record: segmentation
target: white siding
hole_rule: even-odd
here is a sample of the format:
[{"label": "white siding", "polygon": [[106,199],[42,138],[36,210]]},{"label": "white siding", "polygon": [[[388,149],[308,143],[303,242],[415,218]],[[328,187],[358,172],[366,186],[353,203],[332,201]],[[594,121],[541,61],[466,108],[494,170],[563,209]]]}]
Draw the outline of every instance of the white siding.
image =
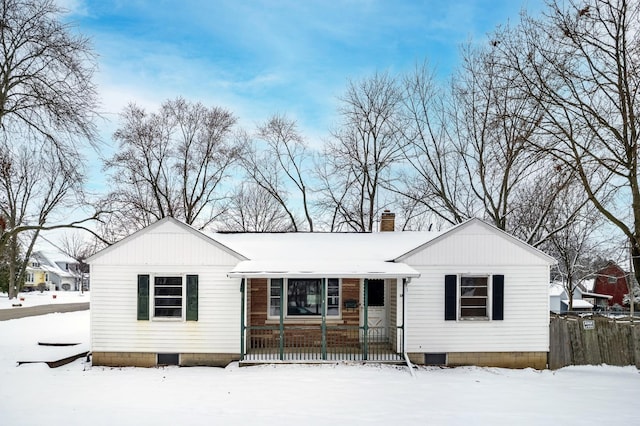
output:
[{"label": "white siding", "polygon": [[197,231],[193,231],[178,223],[167,221],[155,226],[147,228],[96,255],[94,259],[90,259],[91,265],[166,265],[174,263],[196,265],[236,265],[239,260],[214,242],[203,235],[198,235]]},{"label": "white siding", "polygon": [[[408,257],[405,262],[419,271],[422,275],[417,279],[413,279],[407,288],[407,323],[407,352],[467,352],[548,351],[549,343],[549,298],[548,293],[549,265],[546,259],[497,233],[480,226],[473,226],[424,248]],[[446,274],[504,274],[504,320],[444,321],[444,282]]]},{"label": "white siding", "polygon": [[465,227],[454,231],[449,234],[444,234],[442,238],[421,250],[413,253],[403,261],[411,265],[450,265],[448,264],[475,266],[490,265],[511,265],[515,266],[548,264],[541,256],[535,253],[535,249],[521,242],[517,241],[497,230],[476,222],[472,222]]},{"label": "white siding", "polygon": [[[93,351],[116,352],[171,352],[194,353],[240,353],[240,307],[241,303],[240,280],[227,278],[226,274],[239,260],[221,248],[183,227],[166,221],[160,226],[138,234],[99,256],[91,264],[91,342]],[[137,274],[153,274],[178,275],[195,274],[199,275],[199,321],[161,320],[137,321]]]}]

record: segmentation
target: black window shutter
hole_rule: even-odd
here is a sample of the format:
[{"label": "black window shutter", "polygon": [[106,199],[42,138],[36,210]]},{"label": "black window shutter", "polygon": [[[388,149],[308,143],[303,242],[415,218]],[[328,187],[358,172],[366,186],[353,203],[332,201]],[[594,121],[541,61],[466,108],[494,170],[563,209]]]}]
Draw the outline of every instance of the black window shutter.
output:
[{"label": "black window shutter", "polygon": [[504,315],[503,310],[504,306],[504,275],[493,275],[492,292],[492,320],[503,320]]},{"label": "black window shutter", "polygon": [[137,320],[149,320],[149,275],[138,275],[137,304]]},{"label": "black window shutter", "polygon": [[445,320],[456,320],[457,316],[457,275],[445,275]]},{"label": "black window shutter", "polygon": [[186,292],[187,297],[186,304],[186,321],[198,321],[198,275],[187,275],[186,279],[187,283]]}]

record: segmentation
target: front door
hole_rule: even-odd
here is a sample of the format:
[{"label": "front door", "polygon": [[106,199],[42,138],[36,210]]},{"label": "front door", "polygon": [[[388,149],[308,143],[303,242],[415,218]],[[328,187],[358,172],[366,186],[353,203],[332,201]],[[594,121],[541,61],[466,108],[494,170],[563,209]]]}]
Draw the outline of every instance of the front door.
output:
[{"label": "front door", "polygon": [[385,281],[381,279],[371,279],[366,282],[368,293],[368,321],[370,341],[381,341],[385,340],[387,336],[386,291]]}]

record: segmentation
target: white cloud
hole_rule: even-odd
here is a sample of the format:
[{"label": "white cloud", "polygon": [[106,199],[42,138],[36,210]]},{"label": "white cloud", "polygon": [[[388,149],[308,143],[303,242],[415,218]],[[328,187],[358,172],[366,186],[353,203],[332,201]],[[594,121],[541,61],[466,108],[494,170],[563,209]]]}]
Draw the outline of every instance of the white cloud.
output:
[{"label": "white cloud", "polygon": [[60,7],[66,11],[71,15],[75,15],[86,16],[88,15],[88,8],[83,0],[56,0],[56,4]]}]

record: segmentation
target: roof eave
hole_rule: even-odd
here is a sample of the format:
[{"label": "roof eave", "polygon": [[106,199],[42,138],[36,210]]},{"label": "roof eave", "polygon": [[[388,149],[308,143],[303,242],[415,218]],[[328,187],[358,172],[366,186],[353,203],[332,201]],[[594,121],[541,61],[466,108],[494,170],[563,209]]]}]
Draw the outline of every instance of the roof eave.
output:
[{"label": "roof eave", "polygon": [[389,272],[332,272],[328,271],[324,272],[280,271],[234,271],[227,274],[228,278],[325,278],[329,277],[346,278],[382,279],[416,278],[420,278],[420,273],[416,272],[395,273]]}]

